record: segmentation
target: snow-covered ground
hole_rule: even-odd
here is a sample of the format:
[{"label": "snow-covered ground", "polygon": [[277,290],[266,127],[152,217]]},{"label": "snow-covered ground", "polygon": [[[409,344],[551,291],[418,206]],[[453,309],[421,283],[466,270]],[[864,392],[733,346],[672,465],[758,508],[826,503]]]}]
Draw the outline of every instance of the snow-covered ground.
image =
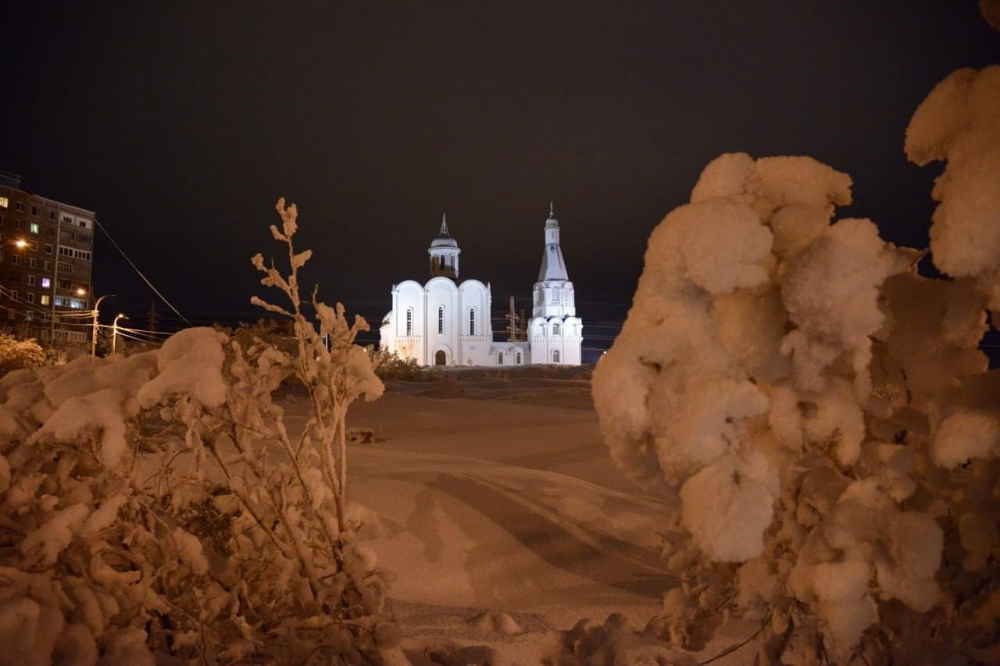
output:
[{"label": "snow-covered ground", "polygon": [[[614,466],[601,439],[591,400],[589,375],[580,371],[466,369],[429,382],[388,382],[386,395],[372,403],[354,403],[348,419],[352,427],[373,429],[374,443],[353,445],[349,458],[350,499],[378,512],[384,533],[372,543],[381,565],[396,576],[391,589],[392,607],[410,647],[440,639],[495,648],[501,664],[539,664],[539,649],[552,639],[552,631],[571,628],[581,617],[602,621],[612,612],[623,613],[639,628],[658,611],[662,594],[676,584],[663,570],[656,528],[671,508],[641,492]],[[702,653],[707,658],[750,635],[755,627],[735,625]],[[740,664],[752,662],[754,642],[744,649],[713,664]],[[305,415],[306,404],[293,396],[287,399],[290,426]]]}]

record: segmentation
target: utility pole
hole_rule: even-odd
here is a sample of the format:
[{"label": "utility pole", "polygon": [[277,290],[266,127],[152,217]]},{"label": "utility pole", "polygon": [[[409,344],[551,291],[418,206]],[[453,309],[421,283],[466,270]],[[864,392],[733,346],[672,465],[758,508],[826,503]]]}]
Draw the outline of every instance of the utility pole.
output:
[{"label": "utility pole", "polygon": [[119,319],[129,319],[126,315],[119,313],[115,318],[113,322],[112,350],[112,354],[115,354],[117,350],[118,324]]},{"label": "utility pole", "polygon": [[151,300],[151,309],[149,313],[149,329],[154,335],[157,331],[158,317],[155,307],[155,300]]},{"label": "utility pole", "polygon": [[102,296],[96,300],[92,311],[93,321],[91,347],[91,356],[96,357],[96,350],[99,325],[99,306],[102,300],[109,297],[114,297],[114,294]]},{"label": "utility pole", "polygon": [[512,295],[510,298],[509,312],[505,316],[509,323],[507,327],[508,335],[508,341],[518,341],[519,325],[519,319],[515,307],[514,297]]}]

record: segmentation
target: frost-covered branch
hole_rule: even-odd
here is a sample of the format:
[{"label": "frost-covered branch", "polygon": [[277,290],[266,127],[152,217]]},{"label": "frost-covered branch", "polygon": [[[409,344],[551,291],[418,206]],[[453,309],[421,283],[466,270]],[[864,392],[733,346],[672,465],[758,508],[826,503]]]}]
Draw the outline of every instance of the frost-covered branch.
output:
[{"label": "frost-covered branch", "polygon": [[[361,513],[346,500],[346,447],[343,437],[347,408],[358,397],[376,398],[383,390],[364,351],[352,344],[364,320],[348,327],[342,307],[328,308],[313,297],[319,328],[306,318],[298,292],[298,271],[312,254],[293,249],[298,213],[280,202],[281,228],[272,227],[273,238],[286,244],[289,260],[288,276],[257,254],[252,263],[265,274],[262,284],[278,288],[289,299],[288,307],[255,299],[266,311],[293,319],[294,344],[291,348],[239,333],[232,338],[211,329],[191,329],[174,335],[158,351],[110,359],[81,359],[60,368],[14,372],[0,378],[0,600],[0,639],[5,659],[25,663],[95,663],[103,655],[115,663],[149,663],[153,657],[201,664],[300,663],[316,650],[347,663],[373,663],[401,656],[383,625],[392,621],[382,610],[386,583],[368,554],[357,552]],[[272,394],[290,380],[309,396],[310,414],[301,433],[290,433]]]}]

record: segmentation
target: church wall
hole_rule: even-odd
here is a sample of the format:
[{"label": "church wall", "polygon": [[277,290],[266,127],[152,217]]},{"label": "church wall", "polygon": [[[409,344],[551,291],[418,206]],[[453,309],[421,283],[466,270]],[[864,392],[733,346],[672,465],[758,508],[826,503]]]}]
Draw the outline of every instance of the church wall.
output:
[{"label": "church wall", "polygon": [[[461,355],[457,360],[458,365],[490,365],[490,346],[492,342],[492,325],[490,320],[491,306],[491,294],[489,288],[478,280],[466,280],[458,287],[459,297],[459,305],[457,313],[457,325]],[[476,312],[470,336],[470,310]]]},{"label": "church wall", "polygon": [[[531,364],[579,365],[582,361],[582,321],[576,317],[553,316],[548,318],[538,316],[529,322],[529,339],[531,346]],[[558,352],[558,360],[555,359],[554,352]]]},{"label": "church wall", "polygon": [[425,352],[426,364],[431,365],[436,364],[437,351],[444,351],[446,355],[446,365],[455,365],[456,355],[459,351],[457,324],[455,314],[459,306],[458,289],[451,279],[444,277],[430,279],[424,288],[426,297],[425,304],[425,319],[426,325],[425,334],[426,348]]},{"label": "church wall", "polygon": [[[420,284],[411,280],[398,284],[395,292],[396,296],[396,305],[394,323],[396,342],[396,351],[402,358],[414,358],[420,365],[427,364],[426,357],[424,329],[425,321],[424,289]],[[407,312],[412,313],[412,325],[409,336],[407,332]]]}]

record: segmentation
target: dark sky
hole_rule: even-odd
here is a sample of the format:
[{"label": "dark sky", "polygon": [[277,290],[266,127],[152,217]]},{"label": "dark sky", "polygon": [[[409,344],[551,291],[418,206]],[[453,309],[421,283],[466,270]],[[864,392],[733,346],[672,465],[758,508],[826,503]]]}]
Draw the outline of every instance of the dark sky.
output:
[{"label": "dark sky", "polygon": [[[624,317],[640,271],[647,236],[668,211],[685,202],[703,166],[723,151],[811,155],[854,177],[855,205],[843,214],[870,217],[896,243],[924,246],[932,207],[928,189],[936,170],[909,165],[902,152],[904,131],[912,112],[936,82],[958,67],[1000,63],[1000,36],[983,22],[974,0],[867,2],[665,1],[636,3],[546,2],[273,3],[212,1],[192,3],[20,2],[6,8],[0,50],[0,75],[4,92],[0,168],[21,174],[23,189],[97,211],[98,219],[158,288],[194,323],[258,317],[247,298],[262,291],[248,257],[281,252],[268,233],[279,195],[300,205],[299,247],[315,250],[306,281],[321,283],[320,296],[368,316],[374,327],[389,308],[392,283],[427,276],[427,249],[444,211],[462,250],[462,276],[492,281],[496,311],[514,294],[525,308],[541,257],[544,221],[552,198],[563,229],[563,248],[588,334],[606,335],[597,325]],[[95,294],[118,293],[115,307],[141,322],[153,295],[100,234],[95,251]]]}]

